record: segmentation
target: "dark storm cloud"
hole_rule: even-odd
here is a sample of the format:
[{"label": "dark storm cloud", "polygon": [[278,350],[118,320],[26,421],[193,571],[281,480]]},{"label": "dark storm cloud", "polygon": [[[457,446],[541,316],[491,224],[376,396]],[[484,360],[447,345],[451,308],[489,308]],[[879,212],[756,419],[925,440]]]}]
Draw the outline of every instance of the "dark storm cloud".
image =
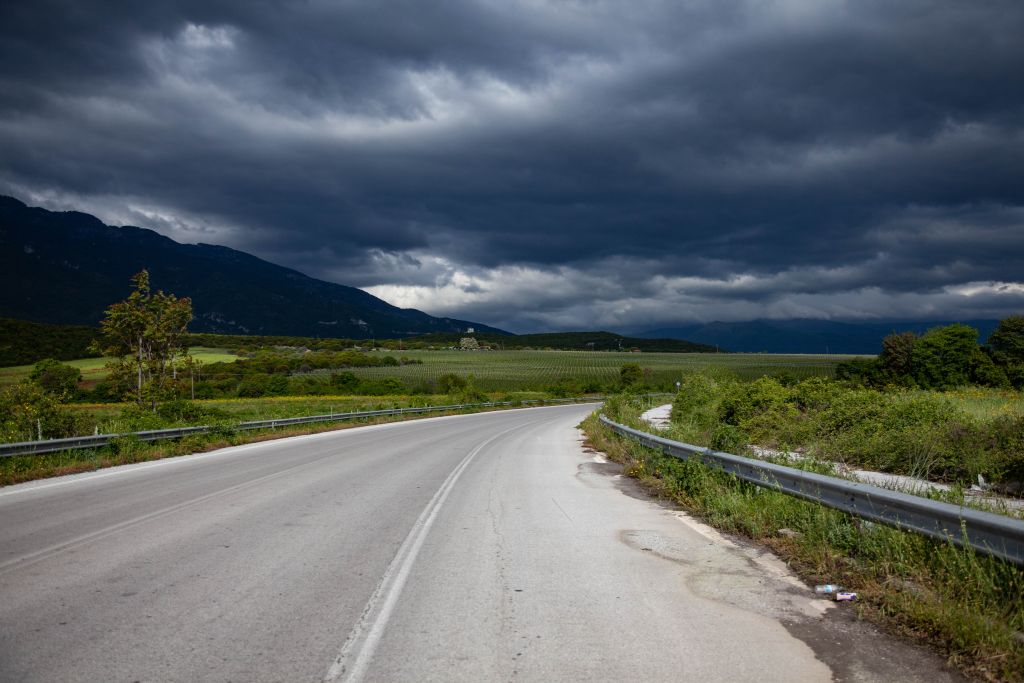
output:
[{"label": "dark storm cloud", "polygon": [[1024,6],[1017,2],[629,2],[260,3],[216,0],[190,3],[9,2],[0,13],[0,190],[52,208],[81,208],[111,221],[149,226],[182,240],[230,244],[319,277],[365,287],[397,303],[513,327],[639,326],[673,320],[805,315],[819,317],[1001,315],[1023,307],[1024,237]]}]

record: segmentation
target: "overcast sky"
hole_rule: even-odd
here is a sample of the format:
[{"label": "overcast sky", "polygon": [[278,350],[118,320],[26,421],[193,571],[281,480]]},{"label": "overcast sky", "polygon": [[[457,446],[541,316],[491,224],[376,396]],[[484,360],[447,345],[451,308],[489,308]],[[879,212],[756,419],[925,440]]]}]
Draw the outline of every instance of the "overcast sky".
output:
[{"label": "overcast sky", "polygon": [[0,190],[33,205],[87,211],[109,223],[147,226],[180,241],[226,244],[326,280],[361,287],[397,305],[487,323],[517,332],[558,329],[642,329],[689,321],[792,317],[966,319],[1024,313],[1024,3],[1020,0],[802,0],[389,2],[208,0],[145,3],[37,0],[3,3],[0,13]]}]

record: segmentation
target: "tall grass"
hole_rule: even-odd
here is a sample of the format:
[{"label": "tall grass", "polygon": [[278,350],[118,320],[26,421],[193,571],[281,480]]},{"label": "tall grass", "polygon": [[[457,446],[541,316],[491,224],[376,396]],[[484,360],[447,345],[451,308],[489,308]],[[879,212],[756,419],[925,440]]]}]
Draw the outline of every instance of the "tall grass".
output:
[{"label": "tall grass", "polygon": [[849,387],[818,377],[788,384],[767,376],[748,383],[723,375],[692,374],[684,378],[683,385],[673,405],[671,438],[736,452],[751,444],[784,450],[797,450],[822,459],[869,469],[936,480],[969,487],[980,475],[1011,490],[1024,479],[1024,403],[1017,392],[987,392],[980,399],[966,391],[948,393],[899,390],[886,391]]}]

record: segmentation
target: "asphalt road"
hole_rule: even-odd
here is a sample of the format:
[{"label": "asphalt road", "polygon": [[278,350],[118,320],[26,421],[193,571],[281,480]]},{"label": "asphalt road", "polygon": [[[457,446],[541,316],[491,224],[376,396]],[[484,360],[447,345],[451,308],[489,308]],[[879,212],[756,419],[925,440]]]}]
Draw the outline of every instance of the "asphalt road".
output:
[{"label": "asphalt road", "polygon": [[724,538],[681,513],[646,499],[597,454],[585,451],[575,426],[592,407],[564,406],[422,420],[292,438],[0,489],[0,681],[510,681],[593,680],[710,681],[949,680],[934,657],[887,639],[817,598],[768,553]]}]

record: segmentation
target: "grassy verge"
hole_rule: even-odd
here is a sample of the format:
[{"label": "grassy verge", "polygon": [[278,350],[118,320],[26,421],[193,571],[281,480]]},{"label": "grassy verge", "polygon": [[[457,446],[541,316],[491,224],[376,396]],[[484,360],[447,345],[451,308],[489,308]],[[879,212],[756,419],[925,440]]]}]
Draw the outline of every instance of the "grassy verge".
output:
[{"label": "grassy verge", "polygon": [[173,402],[165,404],[156,414],[149,410],[137,410],[129,403],[66,404],[62,407],[74,416],[80,434],[102,433],[106,434],[207,424],[220,424],[228,426],[239,422],[371,410],[492,401],[521,401],[547,398],[545,393],[515,392],[468,397],[439,394],[417,395],[361,396],[357,395],[295,396],[219,399]]},{"label": "grassy verge", "polygon": [[[858,613],[892,631],[924,642],[940,650],[952,665],[981,680],[1024,681],[1024,571],[1010,564],[885,526],[864,523],[848,515],[751,485],[699,463],[670,458],[620,437],[604,427],[592,416],[582,424],[591,445],[625,466],[625,473],[636,478],[659,495],[677,502],[713,526],[749,537],[771,547],[810,583],[839,583],[858,593],[860,599],[856,606]],[[611,399],[604,412],[617,421],[643,428],[637,419],[642,407],[626,399]]]},{"label": "grassy verge", "polygon": [[[143,442],[130,438],[125,438],[108,447],[76,450],[47,454],[16,456],[0,458],[0,486],[50,477],[91,471],[103,468],[209,451],[236,445],[368,425],[458,414],[465,414],[513,408],[517,406],[505,406],[495,408],[432,412],[427,414],[387,416],[331,423],[317,423],[266,430],[238,431],[225,424],[208,433],[193,435],[175,440],[152,442]],[[363,400],[346,403],[346,408],[335,412],[406,407],[402,405],[380,405]],[[317,413],[304,412],[310,404],[292,400],[291,405],[270,417],[290,417]],[[256,419],[247,414],[243,413],[246,418]],[[427,405],[418,400],[416,405]]]}]

